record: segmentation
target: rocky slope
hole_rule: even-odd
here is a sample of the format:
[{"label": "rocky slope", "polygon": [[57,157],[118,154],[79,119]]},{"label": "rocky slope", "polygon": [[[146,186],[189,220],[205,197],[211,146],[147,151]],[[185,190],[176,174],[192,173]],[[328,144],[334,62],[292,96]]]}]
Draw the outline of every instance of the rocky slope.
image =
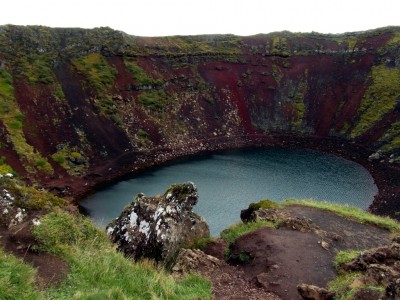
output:
[{"label": "rocky slope", "polygon": [[[212,150],[248,146],[281,145],[318,148],[360,161],[370,169],[380,189],[380,194],[372,207],[374,211],[393,215],[400,210],[398,168],[400,144],[400,28],[392,27],[363,32],[337,35],[303,34],[284,32],[246,37],[229,35],[150,38],[131,36],[105,27],[89,30],[68,28],[26,27],[7,25],[0,27],[0,137],[1,173],[14,172],[31,182],[37,182],[61,195],[76,199],[99,184],[127,173],[182,156]],[[366,160],[372,154],[373,163]]]}]

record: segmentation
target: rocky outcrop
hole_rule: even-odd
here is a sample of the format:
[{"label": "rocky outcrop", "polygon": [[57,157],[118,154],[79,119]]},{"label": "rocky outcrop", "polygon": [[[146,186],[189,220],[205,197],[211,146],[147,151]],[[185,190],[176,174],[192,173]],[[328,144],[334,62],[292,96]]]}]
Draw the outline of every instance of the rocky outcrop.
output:
[{"label": "rocky outcrop", "polygon": [[204,219],[193,212],[192,209],[198,200],[197,188],[192,182],[187,183],[172,185],[163,196],[147,197],[140,193],[133,202],[121,214],[117,219],[107,226],[107,232],[119,250],[135,260],[142,258],[149,258],[154,259],[166,266],[170,266],[181,248],[185,246],[190,246],[195,240],[209,236],[209,229],[207,224]]},{"label": "rocky outcrop", "polygon": [[223,300],[239,299],[254,300],[264,299],[269,300],[280,300],[278,296],[263,289],[258,286],[253,282],[249,282],[244,273],[244,272],[237,267],[228,264],[223,260],[221,260],[213,256],[205,254],[203,251],[195,249],[182,249],[179,254],[176,260],[176,263],[172,269],[172,275],[176,278],[181,278],[193,273],[198,274],[208,279],[212,282],[214,299]]},{"label": "rocky outcrop", "polygon": [[380,293],[378,298],[376,296],[377,291],[366,289],[356,292],[360,294],[360,295],[354,299],[396,299],[400,299],[400,245],[398,242],[400,241],[400,237],[395,237],[391,245],[375,248],[361,253],[360,255],[350,262],[342,266],[339,271],[352,272],[362,272],[362,277],[355,280],[358,282],[351,285],[358,286],[366,285],[369,286],[377,286],[384,287],[385,289],[384,293]]}]

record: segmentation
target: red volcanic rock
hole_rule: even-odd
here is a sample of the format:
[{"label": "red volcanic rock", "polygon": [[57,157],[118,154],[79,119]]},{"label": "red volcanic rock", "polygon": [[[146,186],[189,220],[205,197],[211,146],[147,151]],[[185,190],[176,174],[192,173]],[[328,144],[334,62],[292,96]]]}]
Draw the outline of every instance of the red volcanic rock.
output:
[{"label": "red volcanic rock", "polygon": [[[227,35],[155,38],[133,37],[108,28],[88,29],[54,29],[42,27],[24,27],[8,25],[0,27],[0,80],[6,87],[0,94],[8,93],[16,107],[9,108],[0,127],[1,154],[12,168],[28,181],[37,181],[46,186],[69,187],[68,197],[77,200],[98,185],[118,178],[129,172],[134,172],[178,158],[202,152],[249,146],[265,146],[308,147],[335,153],[362,163],[370,169],[381,192],[371,209],[377,213],[395,215],[400,209],[398,197],[400,183],[392,178],[399,178],[398,161],[400,150],[396,141],[400,111],[398,107],[398,28],[392,27],[363,32],[339,35],[276,33],[246,37]],[[379,162],[367,163],[368,157],[379,150],[383,151]],[[78,153],[83,164],[70,163],[72,153]],[[34,57],[31,63],[19,57]]]}]

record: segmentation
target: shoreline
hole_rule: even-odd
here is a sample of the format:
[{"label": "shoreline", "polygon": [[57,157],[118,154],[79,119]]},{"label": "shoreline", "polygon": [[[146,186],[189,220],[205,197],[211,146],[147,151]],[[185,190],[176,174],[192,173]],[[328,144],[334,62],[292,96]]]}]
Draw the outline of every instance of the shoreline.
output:
[{"label": "shoreline", "polygon": [[80,200],[93,193],[99,188],[103,188],[140,172],[172,163],[179,160],[206,154],[235,149],[279,147],[297,149],[307,149],[319,151],[335,155],[362,165],[371,174],[378,189],[378,192],[368,210],[373,213],[380,215],[385,215],[400,220],[400,215],[395,213],[400,211],[400,201],[396,195],[400,195],[400,168],[386,163],[368,161],[368,157],[372,152],[359,145],[335,138],[299,137],[291,135],[273,134],[269,136],[253,134],[233,137],[215,137],[205,140],[193,140],[179,145],[159,147],[144,152],[127,152],[103,164],[97,163],[98,167],[92,169],[83,177],[66,178],[50,181],[46,187],[51,190],[65,190],[65,197],[73,203],[79,205]]}]

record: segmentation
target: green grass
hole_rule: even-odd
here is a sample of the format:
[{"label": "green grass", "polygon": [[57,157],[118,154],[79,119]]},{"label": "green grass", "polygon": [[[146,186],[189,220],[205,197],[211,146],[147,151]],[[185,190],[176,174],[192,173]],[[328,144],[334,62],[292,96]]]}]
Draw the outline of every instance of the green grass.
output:
[{"label": "green grass", "polygon": [[253,203],[250,204],[248,208],[249,209],[253,210],[253,211],[261,209],[268,209],[281,207],[279,206],[281,205],[271,200],[267,199],[264,199],[257,202]]},{"label": "green grass", "polygon": [[229,244],[231,244],[239,237],[243,235],[254,231],[260,228],[265,227],[275,227],[275,224],[271,222],[265,221],[258,221],[260,222],[255,222],[243,223],[241,222],[230,226],[226,229],[223,230],[220,235],[222,239],[226,240]]},{"label": "green grass", "polygon": [[335,267],[338,268],[343,265],[353,260],[359,255],[361,251],[359,250],[342,250],[344,251],[339,251],[336,256],[334,262]]},{"label": "green grass", "polygon": [[21,299],[22,300],[29,300],[44,299],[39,291],[34,286],[36,272],[34,268],[24,263],[20,260],[11,255],[5,254],[3,250],[0,247],[0,299],[7,300]]},{"label": "green grass", "polygon": [[334,300],[345,300],[352,299],[357,291],[361,289],[367,289],[372,291],[376,291],[384,294],[385,288],[381,286],[373,286],[365,284],[360,284],[360,286],[353,288],[349,287],[354,281],[363,277],[362,273],[357,272],[347,273],[338,276],[334,279],[328,283],[328,289],[336,293]]},{"label": "green grass", "polygon": [[353,289],[350,289],[349,286],[350,285],[357,279],[362,278],[362,274],[357,272],[355,273],[348,273],[338,276],[333,280],[328,283],[328,290],[336,292],[335,300],[345,300],[352,299],[351,297],[354,293],[357,290]]},{"label": "green grass", "polygon": [[194,275],[190,275],[182,281],[176,281],[167,273],[163,270],[155,267],[150,261],[145,261],[134,263],[115,250],[114,246],[110,243],[104,232],[95,227],[89,220],[81,216],[73,216],[65,212],[60,211],[50,213],[41,219],[42,224],[35,227],[34,234],[41,243],[40,250],[54,253],[61,257],[69,263],[71,270],[64,282],[58,288],[48,289],[43,292],[46,299],[182,299],[211,299],[211,284],[206,280]]},{"label": "green grass", "polygon": [[274,228],[277,226],[273,222],[265,221],[259,221],[255,222],[242,223],[242,222],[234,224],[223,230],[220,234],[221,238],[228,242],[227,246],[225,250],[225,259],[228,260],[233,259],[238,260],[244,263],[248,262],[251,259],[248,253],[242,252],[235,256],[232,252],[231,247],[237,238],[248,233],[255,231],[260,228],[265,227],[269,227]]},{"label": "green grass", "polygon": [[208,244],[216,240],[216,238],[212,237],[205,237],[198,239],[193,241],[193,242],[190,246],[190,248],[203,250],[204,249],[205,249]]},{"label": "green grass", "polygon": [[342,205],[328,202],[324,201],[308,200],[301,200],[289,199],[284,202],[284,205],[291,205],[295,204],[313,207],[320,209],[334,212],[346,218],[353,219],[361,223],[372,224],[389,231],[393,233],[400,233],[400,223],[388,217],[383,217],[374,215],[368,212],[362,210],[358,208],[347,205]]},{"label": "green grass", "polygon": [[362,99],[361,104],[358,110],[359,121],[352,130],[350,136],[355,138],[361,135],[374,126],[377,121],[381,120],[384,115],[393,111],[396,106],[398,98],[400,94],[400,68],[389,68],[384,65],[380,65],[372,67],[371,76],[372,82],[366,91]]}]

